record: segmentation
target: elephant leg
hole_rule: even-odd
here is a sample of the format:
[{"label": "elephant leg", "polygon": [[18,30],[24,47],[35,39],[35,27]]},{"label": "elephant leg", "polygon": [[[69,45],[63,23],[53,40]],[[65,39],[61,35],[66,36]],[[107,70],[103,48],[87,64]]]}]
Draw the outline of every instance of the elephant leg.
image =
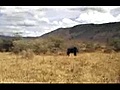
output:
[{"label": "elephant leg", "polygon": [[75,51],[74,54],[75,57],[77,55]]},{"label": "elephant leg", "polygon": [[70,53],[68,51],[67,53],[68,57]]}]

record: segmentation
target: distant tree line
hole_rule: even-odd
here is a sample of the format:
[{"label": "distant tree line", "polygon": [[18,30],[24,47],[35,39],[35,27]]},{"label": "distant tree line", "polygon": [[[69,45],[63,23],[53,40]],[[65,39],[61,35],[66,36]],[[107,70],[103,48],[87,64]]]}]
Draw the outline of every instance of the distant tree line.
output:
[{"label": "distant tree line", "polygon": [[23,51],[27,51],[29,50],[35,53],[36,54],[58,54],[60,52],[66,53],[66,49],[71,45],[77,46],[81,53],[82,52],[92,52],[97,51],[104,49],[105,52],[109,51],[110,52],[114,50],[115,52],[119,52],[120,50],[120,38],[115,38],[108,40],[106,46],[104,47],[99,44],[92,42],[82,42],[74,41],[74,43],[71,39],[71,41],[67,41],[60,37],[49,37],[46,39],[40,39],[42,38],[36,39],[24,39],[20,37],[16,37],[18,38],[6,39],[0,39],[0,51],[3,52],[12,52],[17,54]]}]

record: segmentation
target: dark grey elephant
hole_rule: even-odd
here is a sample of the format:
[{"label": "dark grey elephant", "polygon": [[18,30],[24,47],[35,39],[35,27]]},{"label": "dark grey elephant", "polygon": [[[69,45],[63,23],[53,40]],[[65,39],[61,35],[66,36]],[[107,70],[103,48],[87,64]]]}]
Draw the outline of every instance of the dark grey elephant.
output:
[{"label": "dark grey elephant", "polygon": [[78,51],[79,50],[75,47],[71,47],[67,49],[67,54],[69,57],[70,53],[73,53],[75,57],[77,55]]}]

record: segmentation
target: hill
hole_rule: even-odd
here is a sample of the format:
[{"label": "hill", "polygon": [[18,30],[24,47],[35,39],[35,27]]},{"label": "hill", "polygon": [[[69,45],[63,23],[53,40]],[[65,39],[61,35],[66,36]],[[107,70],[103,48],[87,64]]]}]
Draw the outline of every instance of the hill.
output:
[{"label": "hill", "polygon": [[77,25],[72,27],[66,28],[60,28],[53,31],[45,34],[40,37],[43,38],[48,38],[50,36],[57,36],[61,37],[65,39],[72,40],[88,41],[101,42],[105,42],[109,39],[117,37],[118,38],[120,38],[120,22],[112,22],[112,23],[96,24],[85,24]]}]

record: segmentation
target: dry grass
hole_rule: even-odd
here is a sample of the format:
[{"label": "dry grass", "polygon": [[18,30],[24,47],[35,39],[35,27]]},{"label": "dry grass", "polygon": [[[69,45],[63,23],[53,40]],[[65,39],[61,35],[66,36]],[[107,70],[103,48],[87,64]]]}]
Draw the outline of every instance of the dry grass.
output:
[{"label": "dry grass", "polygon": [[64,55],[52,56],[45,56],[35,55],[34,58],[28,58],[30,59],[23,58],[14,54],[6,53],[0,53],[0,82],[3,83],[34,83],[32,82],[37,83],[120,83],[120,53],[115,53],[107,54],[99,52],[95,52],[93,53],[81,53],[77,56],[76,57],[72,56],[69,57]]}]

